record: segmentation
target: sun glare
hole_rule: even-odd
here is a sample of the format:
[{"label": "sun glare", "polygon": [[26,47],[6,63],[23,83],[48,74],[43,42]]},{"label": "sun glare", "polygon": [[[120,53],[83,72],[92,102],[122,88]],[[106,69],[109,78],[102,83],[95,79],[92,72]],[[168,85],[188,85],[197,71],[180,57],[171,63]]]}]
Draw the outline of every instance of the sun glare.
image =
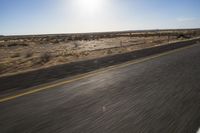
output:
[{"label": "sun glare", "polygon": [[79,9],[76,9],[82,12],[87,12],[85,13],[93,14],[102,10],[104,2],[104,0],[75,0],[76,2],[76,4]]}]

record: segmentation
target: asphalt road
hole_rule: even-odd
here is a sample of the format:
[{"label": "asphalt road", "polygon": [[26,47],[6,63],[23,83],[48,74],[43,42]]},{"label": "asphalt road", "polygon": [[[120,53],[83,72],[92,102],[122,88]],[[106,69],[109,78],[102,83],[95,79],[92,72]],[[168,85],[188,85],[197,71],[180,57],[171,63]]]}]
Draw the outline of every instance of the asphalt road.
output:
[{"label": "asphalt road", "polygon": [[0,133],[195,133],[200,126],[200,45],[198,44],[186,49],[155,58],[147,61],[118,68],[101,73],[57,87],[49,89],[0,103]]}]

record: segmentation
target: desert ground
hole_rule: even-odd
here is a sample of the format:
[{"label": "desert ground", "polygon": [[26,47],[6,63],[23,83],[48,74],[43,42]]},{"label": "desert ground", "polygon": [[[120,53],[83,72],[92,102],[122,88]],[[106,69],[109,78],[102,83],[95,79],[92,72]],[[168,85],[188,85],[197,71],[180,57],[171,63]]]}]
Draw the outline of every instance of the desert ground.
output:
[{"label": "desert ground", "polygon": [[4,76],[8,74],[13,74],[44,68],[62,64],[86,60],[108,56],[118,54],[130,52],[143,49],[145,48],[154,47],[161,45],[170,45],[170,42],[181,41],[189,39],[196,38],[200,36],[200,29],[193,29],[191,30],[174,30],[152,31],[137,31],[119,32],[97,33],[75,34],[42,35],[16,36],[0,36],[0,76]]}]

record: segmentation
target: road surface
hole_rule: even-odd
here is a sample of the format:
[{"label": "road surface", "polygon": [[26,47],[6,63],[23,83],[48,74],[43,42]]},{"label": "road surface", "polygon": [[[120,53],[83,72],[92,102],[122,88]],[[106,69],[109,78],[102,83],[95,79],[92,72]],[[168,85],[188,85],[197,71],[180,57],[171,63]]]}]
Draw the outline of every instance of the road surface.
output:
[{"label": "road surface", "polygon": [[200,45],[198,44],[172,53],[154,58],[138,63],[131,64],[94,75],[66,84],[16,98],[6,101],[0,103],[0,133],[196,133],[200,125]]}]

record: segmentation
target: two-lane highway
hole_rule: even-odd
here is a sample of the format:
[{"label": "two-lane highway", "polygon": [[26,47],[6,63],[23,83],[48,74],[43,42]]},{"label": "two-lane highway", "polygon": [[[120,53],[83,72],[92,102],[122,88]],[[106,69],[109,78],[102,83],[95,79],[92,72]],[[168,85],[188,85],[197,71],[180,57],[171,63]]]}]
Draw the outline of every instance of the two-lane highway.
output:
[{"label": "two-lane highway", "polygon": [[135,63],[120,67],[88,77],[77,80],[73,82],[20,97],[6,101],[0,103],[0,133],[195,133],[200,126],[200,45],[197,44],[178,51],[144,61],[139,63]]}]

